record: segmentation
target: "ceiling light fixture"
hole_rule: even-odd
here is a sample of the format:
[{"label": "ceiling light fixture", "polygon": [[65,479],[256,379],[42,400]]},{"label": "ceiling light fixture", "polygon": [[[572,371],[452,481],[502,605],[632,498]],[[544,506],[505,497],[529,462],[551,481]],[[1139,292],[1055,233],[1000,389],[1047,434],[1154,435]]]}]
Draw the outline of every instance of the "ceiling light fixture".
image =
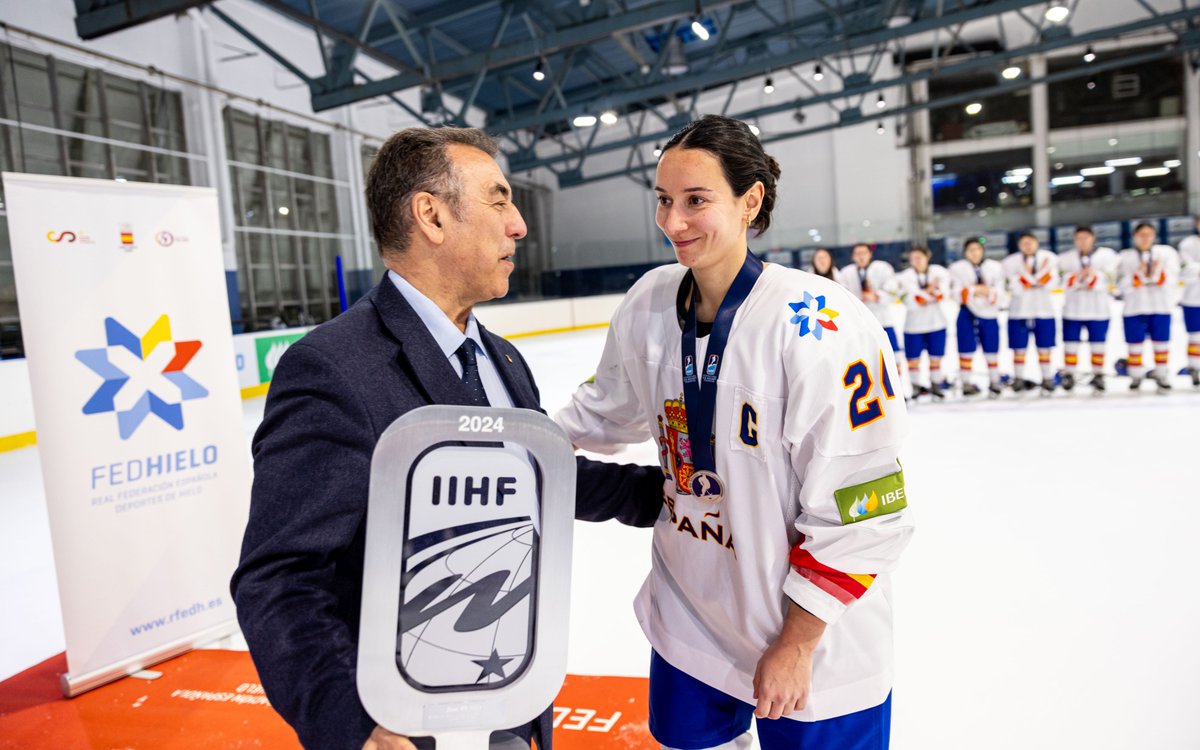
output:
[{"label": "ceiling light fixture", "polygon": [[971,102],[965,106],[965,113],[971,116],[975,116],[981,113],[983,106],[981,102]]},{"label": "ceiling light fixture", "polygon": [[1142,163],[1142,157],[1128,157],[1106,160],[1104,166],[1115,167],[1135,166]]},{"label": "ceiling light fixture", "polygon": [[824,76],[822,69],[821,63],[816,63],[814,67],[812,77],[814,81],[819,81],[823,80]]},{"label": "ceiling light fixture", "polygon": [[1097,57],[1091,45],[1088,45],[1083,56],[1084,63],[1090,63],[1094,61]]},{"label": "ceiling light fixture", "polygon": [[1170,174],[1170,169],[1166,167],[1156,167],[1154,168],[1147,168],[1136,170],[1136,176],[1140,178],[1165,176]]},{"label": "ceiling light fixture", "polygon": [[1013,80],[1017,78],[1021,75],[1022,71],[1020,67],[1013,65],[1011,65],[1004,68],[1001,73],[1002,77],[1007,80]]},{"label": "ceiling light fixture", "polygon": [[876,105],[878,109],[884,109],[887,105],[886,100],[882,91],[877,98]]},{"label": "ceiling light fixture", "polygon": [[576,128],[587,128],[594,127],[597,122],[596,116],[586,113],[574,116],[572,123]]},{"label": "ceiling light fixture", "polygon": [[1095,176],[1102,176],[1111,174],[1115,172],[1115,168],[1111,166],[1104,166],[1100,167],[1092,167],[1081,169],[1080,172],[1082,175],[1090,177]]},{"label": "ceiling light fixture", "polygon": [[661,157],[663,150],[659,144],[655,144],[654,150],[653,151],[653,155],[657,158]]},{"label": "ceiling light fixture", "polygon": [[1067,19],[1070,14],[1070,10],[1062,0],[1053,0],[1047,7],[1045,11],[1045,17],[1049,22],[1057,24],[1061,23]]},{"label": "ceiling light fixture", "polygon": [[532,74],[533,79],[539,82],[544,81],[546,77],[544,60],[539,57]]},{"label": "ceiling light fixture", "polygon": [[773,93],[775,89],[772,78],[769,76],[767,76],[764,83],[763,92],[768,95]]},{"label": "ceiling light fixture", "polygon": [[884,125],[881,121],[877,127],[876,131],[877,135],[882,135],[887,131]]},{"label": "ceiling light fixture", "polygon": [[616,124],[618,121],[618,115],[616,111],[612,109],[605,109],[600,115],[599,120],[602,124],[611,126]]},{"label": "ceiling light fixture", "polygon": [[703,41],[708,41],[710,38],[710,33],[704,25],[699,17],[695,17],[692,21],[691,26],[691,30],[696,37]]}]

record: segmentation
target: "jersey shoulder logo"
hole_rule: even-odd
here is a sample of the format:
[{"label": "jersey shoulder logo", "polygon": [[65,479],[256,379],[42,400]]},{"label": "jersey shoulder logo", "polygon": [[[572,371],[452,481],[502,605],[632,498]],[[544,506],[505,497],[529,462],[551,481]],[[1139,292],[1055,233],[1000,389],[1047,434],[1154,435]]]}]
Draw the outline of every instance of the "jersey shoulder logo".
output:
[{"label": "jersey shoulder logo", "polygon": [[897,512],[907,507],[903,470],[868,482],[837,490],[834,496],[839,509],[843,525],[847,525],[875,517]]},{"label": "jersey shoulder logo", "polygon": [[825,295],[814,296],[806,291],[803,296],[803,301],[787,303],[793,314],[790,320],[790,324],[799,325],[798,334],[801,338],[811,334],[817,341],[822,340],[825,331],[835,331],[839,330],[834,321],[839,315],[837,311],[827,306]]}]

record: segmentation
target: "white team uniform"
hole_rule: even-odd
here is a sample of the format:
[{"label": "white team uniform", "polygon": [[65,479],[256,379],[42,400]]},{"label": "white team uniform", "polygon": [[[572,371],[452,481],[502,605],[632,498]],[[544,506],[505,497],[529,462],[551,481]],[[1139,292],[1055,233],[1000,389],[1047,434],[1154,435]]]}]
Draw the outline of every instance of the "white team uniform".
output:
[{"label": "white team uniform", "polygon": [[926,274],[918,274],[914,268],[909,268],[897,274],[897,286],[907,311],[903,332],[918,334],[947,329],[947,321],[941,307],[941,302],[950,292],[950,277],[946,268],[932,263],[928,268]]},{"label": "white team uniform", "polygon": [[[951,296],[961,305],[965,305],[977,318],[994,319],[998,316],[1005,280],[1004,270],[999,262],[991,259],[984,259],[977,267],[965,258],[952,263],[949,268]],[[982,293],[976,293],[976,287],[981,283],[988,288]]]},{"label": "white team uniform", "polygon": [[1096,247],[1087,256],[1075,249],[1063,253],[1058,256],[1059,269],[1063,277],[1064,297],[1063,318],[1069,320],[1092,321],[1109,319],[1112,315],[1111,302],[1111,288],[1115,285],[1117,276],[1117,253],[1108,247]]},{"label": "white team uniform", "polygon": [[[716,470],[726,485],[726,498],[716,506],[701,503],[687,490],[693,469],[682,391],[681,334],[675,299],[686,269],[676,264],[652,270],[634,285],[614,315],[595,381],[583,385],[556,418],[577,447],[610,453],[622,445],[657,438],[664,472],[677,490],[655,525],[651,571],[635,602],[636,615],[653,648],[672,666],[740,700],[754,705],[752,681],[758,661],[780,632],[788,598],[829,624],[814,655],[812,691],[806,708],[789,717],[814,722],[880,705],[892,686],[892,620],[889,576],[913,531],[912,515],[890,494],[846,510],[834,492],[898,472],[898,447],[907,430],[907,415],[892,350],[876,319],[850,292],[828,279],[769,263],[734,319],[719,376],[713,428]],[[697,339],[697,362],[704,362],[709,337]]]},{"label": "white team uniform", "polygon": [[[1136,249],[1127,249],[1120,252],[1118,266],[1118,286],[1124,297],[1124,313],[1125,317],[1149,314],[1171,314],[1175,305],[1176,286],[1180,270],[1179,255],[1170,245],[1153,245],[1147,253],[1141,253]],[[1144,260],[1149,260],[1149,273],[1143,275],[1141,267]]]},{"label": "white team uniform", "polygon": [[865,280],[867,288],[878,295],[878,300],[871,302],[863,302],[884,328],[895,327],[894,316],[895,303],[898,292],[896,284],[896,274],[891,264],[881,260],[873,260],[865,270],[852,263],[838,271],[838,281],[862,302]]},{"label": "white team uniform", "polygon": [[1057,257],[1050,251],[1040,249],[1029,259],[1020,252],[1010,254],[1002,263],[1007,280],[1011,298],[1008,317],[1013,320],[1046,319],[1055,319],[1055,312],[1051,298],[1051,291],[1058,281]]},{"label": "white team uniform", "polygon": [[1188,307],[1200,307],[1200,236],[1193,235],[1186,238],[1180,242],[1178,253],[1182,262],[1181,279],[1184,283],[1184,289],[1181,304]]}]

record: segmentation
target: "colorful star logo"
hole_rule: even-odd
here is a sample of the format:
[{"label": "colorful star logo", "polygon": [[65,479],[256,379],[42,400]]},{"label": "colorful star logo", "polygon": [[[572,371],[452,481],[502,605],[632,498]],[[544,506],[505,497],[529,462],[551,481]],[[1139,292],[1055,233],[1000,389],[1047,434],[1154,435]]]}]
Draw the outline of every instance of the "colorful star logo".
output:
[{"label": "colorful star logo", "polygon": [[826,306],[825,295],[815,297],[809,293],[805,291],[803,301],[790,303],[788,305],[794,314],[790,321],[791,324],[799,324],[799,337],[811,334],[818,340],[822,339],[824,331],[837,331],[838,327],[833,321],[840,313]]},{"label": "colorful star logo", "polygon": [[[206,397],[209,391],[183,372],[203,344],[199,341],[172,341],[169,316],[163,314],[140,339],[112,317],[105,319],[106,344],[104,348],[81,350],[74,355],[78,360],[102,378],[103,382],[82,409],[86,415],[116,412],[120,437],[124,441],[131,437],[148,415],[154,414],[177,430],[184,429],[182,401]],[[144,363],[160,344],[174,344],[174,355],[161,372],[162,377],[179,389],[179,401],[174,403],[164,399],[149,389],[145,390],[130,409],[122,410],[117,408],[115,401],[117,395],[131,378],[130,374],[113,363],[110,358],[110,350],[123,348]]]}]

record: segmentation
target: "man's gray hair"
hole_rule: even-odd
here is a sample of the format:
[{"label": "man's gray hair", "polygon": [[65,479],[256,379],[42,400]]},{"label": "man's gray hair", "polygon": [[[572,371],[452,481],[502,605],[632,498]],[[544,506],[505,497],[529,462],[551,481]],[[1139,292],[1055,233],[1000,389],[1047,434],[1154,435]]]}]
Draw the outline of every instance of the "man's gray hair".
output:
[{"label": "man's gray hair", "polygon": [[373,234],[381,257],[402,253],[409,247],[415,222],[411,209],[412,198],[421,191],[433,194],[448,202],[455,219],[462,220],[462,180],[448,153],[449,144],[458,144],[474,147],[494,158],[499,151],[497,143],[481,129],[444,127],[435,129],[411,128],[399,131],[389,138],[377,153],[367,176],[365,195]]}]

